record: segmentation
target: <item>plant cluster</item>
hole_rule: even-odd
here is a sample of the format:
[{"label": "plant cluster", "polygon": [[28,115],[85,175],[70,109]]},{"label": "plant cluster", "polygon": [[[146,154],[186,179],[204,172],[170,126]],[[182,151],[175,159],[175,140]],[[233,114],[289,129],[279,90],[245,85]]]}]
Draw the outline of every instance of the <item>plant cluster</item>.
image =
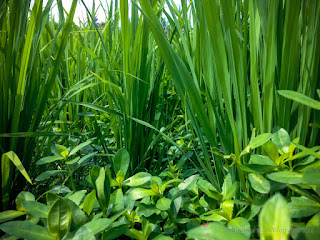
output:
[{"label": "plant cluster", "polygon": [[[66,9],[65,1],[0,0],[0,151],[1,157],[0,228],[4,235],[1,239],[245,239],[317,239],[320,226],[320,146],[319,123],[320,97],[320,0],[181,0],[178,6],[174,0],[109,0],[107,6],[95,0],[90,10],[87,1],[72,0],[70,9]],[[74,15],[79,4],[86,9],[87,17],[86,22],[74,23]],[[106,12],[105,21],[98,25],[97,6]],[[57,20],[51,15],[54,7],[60,12]]]}]

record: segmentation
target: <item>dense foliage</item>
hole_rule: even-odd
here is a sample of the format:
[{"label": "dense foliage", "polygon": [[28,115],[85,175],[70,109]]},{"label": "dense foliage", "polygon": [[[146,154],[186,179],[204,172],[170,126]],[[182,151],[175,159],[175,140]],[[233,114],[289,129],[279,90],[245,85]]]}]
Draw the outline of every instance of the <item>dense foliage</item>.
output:
[{"label": "dense foliage", "polygon": [[[1,192],[0,201],[0,228],[4,235],[1,239],[256,239],[316,239],[320,234],[320,136],[319,132],[320,120],[320,2],[316,0],[213,0],[181,1],[178,7],[173,0],[112,0],[105,10],[107,17],[103,23],[97,23],[96,6],[103,7],[97,0],[89,10],[86,1],[73,0],[71,9],[64,9],[64,1],[44,1],[0,0],[0,113]],[[74,21],[75,8],[80,5],[86,6],[88,20],[77,25]],[[50,12],[54,6],[59,9],[59,19],[54,19]]]}]

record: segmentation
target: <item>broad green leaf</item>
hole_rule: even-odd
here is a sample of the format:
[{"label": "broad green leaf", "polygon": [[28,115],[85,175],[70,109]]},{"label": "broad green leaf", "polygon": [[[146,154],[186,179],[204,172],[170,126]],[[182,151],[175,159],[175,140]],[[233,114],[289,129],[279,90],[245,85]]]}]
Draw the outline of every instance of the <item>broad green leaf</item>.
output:
[{"label": "broad green leaf", "polygon": [[86,146],[92,143],[92,141],[88,141],[84,142],[78,145],[70,151],[69,156],[76,154],[77,152]]},{"label": "broad green leaf", "polygon": [[169,209],[171,204],[171,200],[167,198],[163,197],[164,198],[160,198],[157,202],[156,207],[161,210],[164,211],[168,210]]},{"label": "broad green leaf", "polygon": [[252,188],[258,192],[266,194],[267,193],[270,191],[270,185],[269,181],[265,179],[262,175],[253,173],[251,173],[247,176],[249,176],[249,180],[251,184]]},{"label": "broad green leaf", "polygon": [[108,228],[111,223],[112,223],[118,218],[123,215],[123,213],[127,210],[124,210],[116,214],[110,218],[101,218],[93,220],[85,224],[77,230],[76,234],[80,231],[84,231],[81,229],[86,228],[87,228],[95,235],[102,232],[103,231],[107,228]]},{"label": "broad green leaf", "polygon": [[142,218],[141,220],[142,228],[142,232],[146,240],[147,238],[148,240],[149,235],[156,229],[157,225],[149,222],[146,217],[140,217]]},{"label": "broad green leaf", "polygon": [[239,166],[241,170],[246,172],[251,173],[261,174],[268,173],[272,172],[275,168],[275,166],[269,165],[251,164],[243,164]]},{"label": "broad green leaf", "polygon": [[64,185],[60,186],[62,185],[57,185],[53,187],[50,191],[53,193],[58,194],[69,193],[72,191],[66,186]]},{"label": "broad green leaf", "polygon": [[278,150],[280,150],[282,154],[287,153],[289,152],[289,148],[291,143],[291,141],[290,137],[288,133],[285,129],[281,128],[275,128],[271,138],[273,143],[277,146]]},{"label": "broad green leaf", "polygon": [[79,206],[84,196],[87,191],[88,190],[80,190],[76,192],[69,196],[66,197],[71,200],[75,203],[75,204]]},{"label": "broad green leaf", "polygon": [[122,170],[124,174],[125,175],[126,175],[129,165],[130,161],[130,157],[128,151],[125,149],[120,149],[116,154],[114,160],[114,168],[116,175],[120,169],[121,170]]},{"label": "broad green leaf", "polygon": [[222,194],[225,195],[230,188],[231,188],[232,184],[231,174],[229,173],[225,176],[222,188]]},{"label": "broad green leaf", "polygon": [[268,156],[253,154],[255,155],[251,155],[249,162],[249,164],[266,165],[275,166],[275,167],[277,166]]},{"label": "broad green leaf", "polygon": [[232,200],[227,200],[222,203],[221,207],[226,216],[226,217],[229,222],[232,218],[233,217],[234,203]]},{"label": "broad green leaf", "polygon": [[241,153],[241,155],[243,155],[247,153],[252,149],[258,148],[264,144],[269,141],[272,135],[271,133],[264,133],[257,136],[252,139],[251,140],[248,145]]},{"label": "broad green leaf", "polygon": [[6,210],[8,211],[0,212],[0,223],[8,221],[24,215],[27,213],[25,212],[24,212],[13,210]]},{"label": "broad green leaf", "polygon": [[36,162],[37,165],[41,165],[50,163],[55,161],[64,159],[63,157],[57,156],[48,156],[50,157],[46,157],[42,158]]},{"label": "broad green leaf", "polygon": [[23,191],[19,193],[15,200],[16,205],[16,209],[20,211],[25,211],[25,210],[22,205],[23,202],[26,201],[35,201],[35,197],[32,193],[24,191]]},{"label": "broad green leaf", "polygon": [[223,196],[223,200],[227,200],[231,199],[235,196],[238,191],[239,187],[239,181],[238,183],[237,181],[233,183],[229,189],[227,189],[227,191],[225,195]]},{"label": "broad green leaf", "polygon": [[266,142],[262,147],[262,148],[267,155],[272,161],[278,165],[277,160],[277,159],[279,155],[278,149],[276,145],[270,140],[271,141]]},{"label": "broad green leaf", "polygon": [[245,239],[250,239],[251,232],[250,229],[250,224],[248,220],[244,218],[240,217],[237,217],[228,222],[228,230],[229,228],[231,232],[232,231],[238,232],[242,234],[247,238]]},{"label": "broad green leaf", "polygon": [[195,187],[199,177],[198,173],[197,175],[193,175],[184,180],[183,182],[178,185],[178,192],[171,198],[169,199],[174,200],[180,197],[184,195],[190,191]]},{"label": "broad green leaf", "polygon": [[36,177],[35,181],[41,181],[49,179],[49,178],[54,176],[63,174],[69,172],[66,170],[48,170],[50,171],[46,171],[42,173]]},{"label": "broad green leaf", "polygon": [[150,180],[152,176],[149,173],[145,172],[140,172],[131,177],[127,179],[123,182],[124,185],[132,187],[140,186],[146,183]]},{"label": "broad green leaf", "polygon": [[48,206],[44,204],[34,201],[26,201],[22,202],[22,205],[25,210],[33,216],[36,217],[43,218],[47,218],[49,210]]},{"label": "broad green leaf", "polygon": [[54,236],[59,239],[62,239],[69,230],[69,229],[71,225],[72,213],[70,208],[67,203],[63,200],[61,199],[57,199],[50,208],[48,215],[47,223],[48,225],[48,229],[51,235]]},{"label": "broad green leaf", "polygon": [[204,221],[210,221],[208,222],[215,221],[215,222],[222,221],[227,221],[226,216],[223,216],[219,210],[212,210],[210,211],[209,211],[201,215],[200,214],[200,219]]},{"label": "broad green leaf", "polygon": [[280,171],[282,172],[277,172],[271,173],[267,175],[270,180],[271,178],[271,180],[283,183],[294,184],[302,184],[303,179],[302,178],[302,174],[300,173],[288,171]]},{"label": "broad green leaf", "polygon": [[78,229],[83,225],[89,221],[89,220],[86,215],[75,202],[69,199],[65,199],[66,203],[67,203],[71,210],[72,216],[72,221],[70,231],[75,230],[73,229]]},{"label": "broad green leaf", "polygon": [[72,239],[75,240],[96,240],[95,236],[91,230],[89,228],[85,227],[81,227],[76,233]]},{"label": "broad green leaf", "polygon": [[272,134],[268,133],[265,133],[261,134],[257,136],[251,140],[248,146],[252,149],[254,149],[261,146],[267,142],[268,141],[269,141],[272,136]]},{"label": "broad green leaf", "polygon": [[80,160],[76,163],[79,165],[84,164],[97,154],[99,152],[94,152],[89,154],[88,154],[80,158]]},{"label": "broad green leaf", "polygon": [[76,163],[80,158],[81,157],[77,157],[71,160],[66,161],[65,163],[69,165]]},{"label": "broad green leaf", "polygon": [[201,191],[205,193],[208,197],[221,201],[223,199],[223,195],[218,192],[211,183],[201,178],[200,178],[197,183],[198,186]]},{"label": "broad green leaf", "polygon": [[69,152],[69,148],[68,148],[64,146],[59,144],[55,144],[55,147],[59,154],[63,153],[64,152]]},{"label": "broad green leaf", "polygon": [[238,240],[244,240],[248,239],[242,234],[238,232],[237,231],[237,230],[233,231],[231,230],[219,223],[207,223],[203,225],[192,229],[187,232],[188,239],[189,238],[200,240],[223,240],[227,239]]},{"label": "broad green leaf", "polygon": [[113,205],[112,212],[118,212],[125,208],[124,199],[123,193],[121,188],[120,188],[116,190],[111,194],[110,200],[110,204],[112,204]]},{"label": "broad green leaf", "polygon": [[93,209],[96,198],[96,192],[94,189],[92,192],[87,195],[84,201],[83,206],[83,211],[87,213],[89,215],[90,215]]},{"label": "broad green leaf", "polygon": [[320,110],[320,102],[313,99],[305,95],[298,92],[293,91],[289,90],[278,90],[278,93],[283,96],[287,98],[295,101],[307,106],[315,109]]},{"label": "broad green leaf", "polygon": [[292,217],[293,218],[297,218],[308,217],[320,211],[320,204],[317,202],[311,200],[303,196],[299,197],[291,197],[291,203],[289,204],[290,208],[290,213]]},{"label": "broad green leaf", "polygon": [[129,229],[130,225],[128,224],[124,224],[116,227],[112,227],[110,230],[106,230],[104,234],[104,238],[103,238],[104,240],[115,239],[119,239],[120,236],[124,235],[125,232]]},{"label": "broad green leaf", "polygon": [[107,171],[108,169],[106,165],[106,171],[104,168],[100,168],[99,175],[95,181],[96,192],[96,196],[100,206],[102,209],[105,214],[108,207],[109,202],[111,193],[111,188],[109,176],[108,177]]},{"label": "broad green leaf", "polygon": [[306,226],[306,234],[307,240],[312,240],[317,239],[318,235],[319,237],[320,229],[320,215],[319,213],[315,215],[308,221],[308,222]]},{"label": "broad green leaf", "polygon": [[320,169],[318,168],[309,168],[303,173],[302,180],[302,181],[304,184],[315,185],[319,186],[320,184]]},{"label": "broad green leaf", "polygon": [[259,225],[261,233],[261,240],[274,239],[287,239],[290,231],[291,225],[291,219],[288,205],[286,201],[282,195],[276,194],[270,199],[266,202],[259,216]]},{"label": "broad green leaf", "polygon": [[137,200],[143,198],[147,196],[154,196],[155,194],[155,192],[151,190],[142,188],[135,188],[131,190],[128,196],[128,197],[133,200]]},{"label": "broad green leaf", "polygon": [[56,238],[50,235],[48,231],[45,228],[27,221],[13,221],[5,223],[4,223],[0,225],[0,228],[2,231],[14,236],[24,239],[41,240],[55,240]]}]

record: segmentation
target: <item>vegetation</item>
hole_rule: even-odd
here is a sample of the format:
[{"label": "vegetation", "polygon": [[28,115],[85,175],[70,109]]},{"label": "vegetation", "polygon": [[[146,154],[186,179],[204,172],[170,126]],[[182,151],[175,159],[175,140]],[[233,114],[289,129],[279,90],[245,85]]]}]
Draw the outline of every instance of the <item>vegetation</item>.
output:
[{"label": "vegetation", "polygon": [[[0,93],[1,105],[0,138],[1,166],[0,228],[4,235],[1,239],[256,239],[315,239],[320,233],[320,133],[320,71],[320,2],[316,0],[214,0],[182,1],[178,7],[173,0],[112,0],[105,11],[107,16],[103,24],[96,23],[95,3],[104,8],[97,0],[90,10],[84,1],[73,0],[70,10],[64,9],[64,1],[35,1],[31,7],[31,1],[0,0]],[[73,21],[77,5],[84,5],[87,11],[87,21],[78,25]],[[58,7],[59,18],[57,23],[50,12],[55,3]]]}]

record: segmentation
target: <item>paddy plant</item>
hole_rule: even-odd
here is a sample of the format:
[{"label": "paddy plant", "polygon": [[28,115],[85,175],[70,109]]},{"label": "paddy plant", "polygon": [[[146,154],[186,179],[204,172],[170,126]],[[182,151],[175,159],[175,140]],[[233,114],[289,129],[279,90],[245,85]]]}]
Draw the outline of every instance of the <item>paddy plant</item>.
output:
[{"label": "paddy plant", "polygon": [[[74,1],[68,10],[64,1],[10,1],[0,1],[0,69],[0,107],[1,199],[0,228],[7,238],[46,239],[208,239],[311,239],[318,235],[320,206],[319,185],[319,117],[320,3],[315,0],[301,1],[251,0],[237,1],[201,0],[197,1],[147,0],[114,0],[105,5],[99,1],[93,1],[92,9],[86,1]],[[77,23],[73,21],[76,8],[81,6],[86,10],[87,21]],[[97,8],[102,8],[106,14],[105,19],[97,19]],[[52,16],[52,7],[58,7],[59,18]]]}]

